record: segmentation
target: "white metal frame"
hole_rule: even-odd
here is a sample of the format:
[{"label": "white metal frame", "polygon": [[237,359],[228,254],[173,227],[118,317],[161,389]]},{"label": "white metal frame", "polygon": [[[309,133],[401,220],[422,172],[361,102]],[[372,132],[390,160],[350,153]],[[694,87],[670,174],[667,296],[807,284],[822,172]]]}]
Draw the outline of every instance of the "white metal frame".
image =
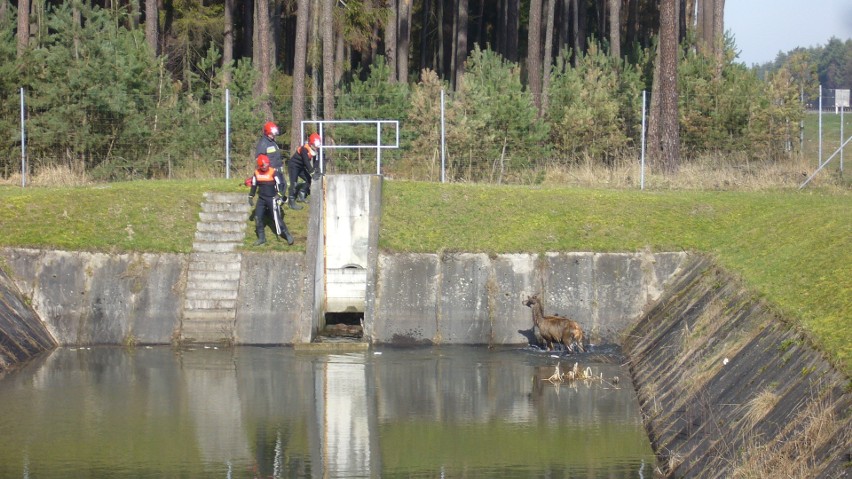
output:
[{"label": "white metal frame", "polygon": [[[324,130],[324,126],[331,124],[368,124],[375,125],[376,129],[376,144],[354,145],[337,144],[331,145],[323,143],[319,150],[320,168],[320,173],[325,173],[323,149],[376,149],[377,153],[377,167],[376,174],[381,176],[381,151],[384,149],[395,149],[399,148],[399,120],[302,120],[300,128],[300,137],[303,144],[306,141],[305,136],[305,125],[310,124],[317,125],[317,131],[321,138],[325,139]],[[395,131],[395,142],[391,145],[386,145],[382,144],[382,125],[392,125]]]}]

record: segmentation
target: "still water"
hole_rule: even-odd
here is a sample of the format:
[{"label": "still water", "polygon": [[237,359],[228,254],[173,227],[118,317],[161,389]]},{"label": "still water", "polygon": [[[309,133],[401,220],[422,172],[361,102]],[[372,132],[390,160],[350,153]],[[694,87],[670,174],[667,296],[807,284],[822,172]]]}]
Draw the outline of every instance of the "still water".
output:
[{"label": "still water", "polygon": [[[654,457],[640,419],[638,405],[626,370],[597,354],[558,358],[529,348],[450,347],[407,349],[378,348],[356,353],[313,353],[284,348],[256,348],[178,350],[167,347],[58,349],[0,378],[0,478],[107,478],[114,477],[193,478],[301,477],[466,478],[652,478]],[[590,368],[598,379],[553,383],[547,381],[559,363],[562,370],[570,369],[576,360],[580,369]]]}]

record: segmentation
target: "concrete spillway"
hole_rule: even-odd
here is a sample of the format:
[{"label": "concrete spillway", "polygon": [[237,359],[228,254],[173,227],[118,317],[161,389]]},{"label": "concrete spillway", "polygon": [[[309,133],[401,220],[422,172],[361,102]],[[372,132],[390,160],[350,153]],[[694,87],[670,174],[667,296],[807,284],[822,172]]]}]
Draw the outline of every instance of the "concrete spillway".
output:
[{"label": "concrete spillway", "polygon": [[324,288],[323,310],[327,313],[352,313],[365,311],[367,291],[367,274],[371,264],[371,248],[374,254],[378,239],[378,220],[381,203],[381,177],[368,175],[335,175],[323,177],[322,249]]}]

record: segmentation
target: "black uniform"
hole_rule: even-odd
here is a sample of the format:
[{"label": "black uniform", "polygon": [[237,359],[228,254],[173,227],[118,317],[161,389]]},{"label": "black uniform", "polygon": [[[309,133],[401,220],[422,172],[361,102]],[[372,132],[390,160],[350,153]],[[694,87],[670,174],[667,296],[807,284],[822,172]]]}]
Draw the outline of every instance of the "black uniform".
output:
[{"label": "black uniform", "polygon": [[287,184],[284,177],[283,156],[282,151],[274,140],[265,135],[261,135],[257,143],[255,158],[261,154],[265,154],[269,159],[271,167],[275,169],[278,174],[279,180],[282,186],[282,193],[286,188]]},{"label": "black uniform", "polygon": [[296,190],[298,177],[305,180],[303,192],[305,196],[309,195],[312,180],[311,176],[315,168],[314,161],[316,154],[314,150],[306,144],[298,147],[288,163],[288,170],[290,182],[288,193],[288,200],[293,201],[298,193]]},{"label": "black uniform", "polygon": [[292,237],[288,231],[275,201],[281,191],[279,178],[280,174],[275,168],[270,168],[265,172],[256,169],[253,176],[249,196],[252,199],[257,191],[259,198],[256,204],[255,212],[256,232],[258,239],[258,244],[265,242],[265,217],[268,212],[274,221],[280,228],[280,234],[287,240],[289,244],[293,243]]}]

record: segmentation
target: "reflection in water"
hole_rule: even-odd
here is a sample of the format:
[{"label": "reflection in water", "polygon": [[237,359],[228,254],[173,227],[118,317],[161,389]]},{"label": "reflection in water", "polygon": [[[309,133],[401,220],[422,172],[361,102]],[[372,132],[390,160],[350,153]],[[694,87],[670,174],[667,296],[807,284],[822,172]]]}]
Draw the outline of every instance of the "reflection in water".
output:
[{"label": "reflection in water", "polygon": [[[643,429],[628,374],[615,364],[592,363],[592,355],[560,359],[527,349],[490,350],[478,347],[451,347],[420,349],[376,349],[360,353],[336,354],[297,352],[289,348],[255,348],[176,350],[167,347],[127,349],[124,348],[59,349],[0,379],[0,477],[189,477],[555,477],[649,477],[654,458]],[[565,370],[576,360],[605,378],[622,377],[619,388],[606,381],[575,381],[553,384],[545,380],[559,362]]]}]

